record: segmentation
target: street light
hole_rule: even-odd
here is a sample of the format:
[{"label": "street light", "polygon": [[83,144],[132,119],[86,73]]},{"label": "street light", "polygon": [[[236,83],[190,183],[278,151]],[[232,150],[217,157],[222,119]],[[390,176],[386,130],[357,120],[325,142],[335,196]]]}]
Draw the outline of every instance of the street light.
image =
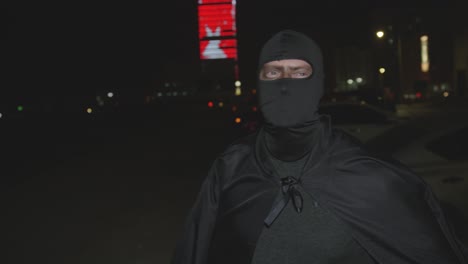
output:
[{"label": "street light", "polygon": [[242,83],[238,80],[236,81],[235,82],[235,95],[238,96],[242,95],[241,84]]},{"label": "street light", "polygon": [[376,36],[379,38],[383,38],[385,34],[384,31],[380,30],[376,32]]},{"label": "street light", "polygon": [[384,74],[386,70],[385,68],[381,67],[380,69],[379,67],[379,72],[380,74]]}]

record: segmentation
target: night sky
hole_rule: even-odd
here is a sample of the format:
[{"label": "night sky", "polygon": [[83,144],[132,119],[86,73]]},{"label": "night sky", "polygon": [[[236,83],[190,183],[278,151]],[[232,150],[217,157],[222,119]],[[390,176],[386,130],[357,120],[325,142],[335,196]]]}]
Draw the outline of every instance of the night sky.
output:
[{"label": "night sky", "polygon": [[[20,3],[13,4],[8,7],[6,40],[7,46],[3,50],[6,59],[2,60],[5,68],[0,97],[2,101],[18,98],[35,98],[39,96],[63,96],[68,97],[94,95],[96,91],[111,89],[127,97],[140,98],[156,79],[164,79],[167,75],[184,77],[196,75],[199,68],[196,1],[180,0],[160,1],[145,5],[112,3],[90,4],[37,3],[25,5]],[[387,8],[392,7],[383,1],[355,1],[351,4],[344,5],[336,1],[329,1],[325,4],[315,1],[254,1],[256,2],[239,0],[237,4],[239,56],[241,78],[251,78],[255,70],[258,51],[262,43],[276,31],[287,28],[304,31],[312,36],[324,47],[332,45],[368,45],[371,26],[369,22],[370,11],[375,7]],[[450,8],[448,1],[425,1],[430,8]],[[392,1],[395,14],[399,13],[398,8],[415,9],[417,5],[405,6],[401,3]]]}]

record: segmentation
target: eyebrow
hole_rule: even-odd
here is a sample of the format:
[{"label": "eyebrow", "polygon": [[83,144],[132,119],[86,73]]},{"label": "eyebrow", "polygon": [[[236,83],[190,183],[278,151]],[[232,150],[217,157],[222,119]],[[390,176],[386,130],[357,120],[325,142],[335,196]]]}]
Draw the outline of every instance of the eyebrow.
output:
[{"label": "eyebrow", "polygon": [[[288,68],[292,70],[305,69],[311,70],[313,69],[309,66],[292,66],[294,67],[290,67]],[[286,67],[282,66],[270,65],[271,66],[267,66],[263,69],[269,69],[267,70],[274,69],[283,69]]]},{"label": "eyebrow", "polygon": [[308,69],[312,70],[313,69],[309,66],[297,66],[295,67],[290,67],[290,69],[295,70],[301,69],[305,69],[310,70]]},{"label": "eyebrow", "polygon": [[264,69],[270,70],[271,69],[281,69],[284,67],[280,66],[276,66],[270,65],[269,66],[265,66]]}]

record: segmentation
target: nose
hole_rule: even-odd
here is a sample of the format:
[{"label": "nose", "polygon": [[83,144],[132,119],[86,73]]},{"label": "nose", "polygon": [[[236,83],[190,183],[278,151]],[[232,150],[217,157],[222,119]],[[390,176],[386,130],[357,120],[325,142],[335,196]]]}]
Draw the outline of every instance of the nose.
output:
[{"label": "nose", "polygon": [[281,88],[281,95],[289,95],[290,94],[289,91],[286,86],[283,85]]},{"label": "nose", "polygon": [[291,78],[292,76],[291,72],[289,71],[284,71],[282,79],[283,78]]}]

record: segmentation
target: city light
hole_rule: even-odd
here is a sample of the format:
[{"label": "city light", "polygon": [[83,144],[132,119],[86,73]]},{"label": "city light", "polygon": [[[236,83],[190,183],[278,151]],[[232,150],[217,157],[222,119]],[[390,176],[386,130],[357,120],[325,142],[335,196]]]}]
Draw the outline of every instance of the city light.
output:
[{"label": "city light", "polygon": [[256,106],[253,106],[252,109],[253,112],[257,112],[257,110],[258,110]]},{"label": "city light", "polygon": [[355,82],[351,79],[348,79],[347,82],[350,86],[352,84]]},{"label": "city light", "polygon": [[424,35],[420,37],[421,47],[421,71],[424,72],[428,72],[429,70],[430,64],[428,50],[428,36],[426,35]]},{"label": "city light", "polygon": [[213,102],[209,101],[208,103],[208,107],[211,108],[214,106]]},{"label": "city light", "polygon": [[17,111],[21,112],[22,110],[23,112],[24,108],[22,105],[20,105],[17,107]]},{"label": "city light", "polygon": [[199,37],[200,57],[202,60],[211,59],[237,59],[237,45],[236,12],[236,1],[214,0],[206,1],[200,0],[198,2],[198,17]]},{"label": "city light", "polygon": [[218,105],[221,109],[224,105],[224,103],[223,102],[219,102]]},{"label": "city light", "polygon": [[359,77],[357,78],[356,79],[357,84],[358,83],[362,83],[363,81],[363,79]]},{"label": "city light", "polygon": [[242,118],[237,117],[236,119],[235,117],[235,123],[239,124],[239,122],[240,124],[242,120],[240,119]]},{"label": "city light", "polygon": [[449,96],[449,92],[444,92],[443,95],[444,97],[448,97]]},{"label": "city light", "polygon": [[111,98],[115,95],[111,92],[108,92],[107,95],[110,99]]},{"label": "city light", "polygon": [[241,82],[239,80],[235,82],[235,86],[238,87],[242,86],[241,85]]},{"label": "city light", "polygon": [[91,114],[93,111],[93,109],[91,108],[87,108],[86,112],[89,114]]},{"label": "city light", "polygon": [[235,91],[235,95],[238,96],[242,95],[242,92],[240,87],[236,87]]},{"label": "city light", "polygon": [[379,68],[379,72],[380,74],[384,74],[386,70],[386,69],[382,67],[383,68]]},{"label": "city light", "polygon": [[102,100],[101,96],[96,96],[96,100],[97,100],[99,106],[103,106],[104,105],[104,101]]},{"label": "city light", "polygon": [[158,92],[157,95],[158,97],[162,97],[163,95],[163,93],[162,92]]},{"label": "city light", "polygon": [[4,114],[0,113],[0,119],[4,116],[2,115]]},{"label": "city light", "polygon": [[252,91],[252,95],[253,93],[254,95],[258,92],[257,91],[256,89],[252,89],[251,93]]},{"label": "city light", "polygon": [[382,30],[380,30],[376,32],[376,36],[379,38],[383,38],[385,34],[384,33]]}]

